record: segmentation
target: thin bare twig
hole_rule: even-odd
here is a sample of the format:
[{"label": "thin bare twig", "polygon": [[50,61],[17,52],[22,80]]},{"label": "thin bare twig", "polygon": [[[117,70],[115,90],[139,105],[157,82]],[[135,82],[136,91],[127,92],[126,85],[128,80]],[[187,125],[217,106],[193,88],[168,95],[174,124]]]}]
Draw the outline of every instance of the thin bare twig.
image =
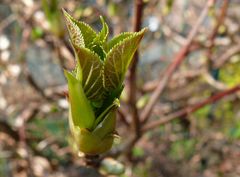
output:
[{"label": "thin bare twig", "polygon": [[17,19],[16,18],[14,14],[13,14],[11,15],[10,15],[6,18],[3,20],[2,21],[0,24],[0,32],[1,34],[4,29],[5,28],[13,22],[15,22],[13,21]]},{"label": "thin bare twig", "polygon": [[208,71],[207,71],[203,73],[203,76],[204,78],[211,87],[212,85],[215,89],[220,90],[224,90],[228,88],[227,85],[215,79],[214,78]]},{"label": "thin bare twig", "polygon": [[130,125],[126,118],[126,114],[120,109],[118,109],[118,112],[117,110],[120,120],[127,126],[125,127],[130,127]]},{"label": "thin bare twig", "polygon": [[221,99],[226,96],[233,94],[240,90],[240,84],[236,86],[227,90],[223,91],[208,98],[203,101],[200,102],[192,106],[187,107],[180,110],[176,112],[170,114],[164,117],[163,117],[159,120],[154,121],[148,124],[143,128],[143,132],[150,130],[151,130],[154,128],[167,123],[177,118],[179,118],[194,112],[198,110],[206,105],[211,104]]},{"label": "thin bare twig", "polygon": [[[175,82],[180,79],[192,79],[202,75],[205,71],[202,69],[200,70],[190,70],[178,72],[174,72],[176,73],[172,76],[171,81],[174,82]],[[146,83],[142,86],[141,90],[143,93],[147,92],[151,92],[155,90],[158,85],[159,81],[160,80],[154,80],[150,81]]]},{"label": "thin bare twig", "polygon": [[209,8],[213,5],[215,1],[213,0],[208,0],[208,2],[202,12],[195,25],[192,29],[188,37],[185,45],[175,56],[172,63],[170,64],[162,78],[161,78],[159,83],[157,87],[150,98],[149,102],[148,103],[144,109],[141,116],[141,119],[143,123],[146,123],[150,116],[153,108],[158,99],[165,88],[172,75],[186,57],[188,54],[192,43],[194,38],[196,35],[201,24],[207,15]]},{"label": "thin bare twig", "polygon": [[[141,136],[139,115],[138,114],[138,110],[136,107],[136,93],[137,89],[136,82],[136,70],[138,62],[138,51],[137,51],[134,56],[130,69],[129,80],[129,101],[132,117],[132,124],[135,134],[136,137],[140,137]],[[135,31],[139,31],[141,27],[142,18],[143,12],[143,5],[144,5],[142,0],[135,0],[135,6],[134,23],[133,30]]]},{"label": "thin bare twig", "polygon": [[222,54],[216,58],[214,65],[215,68],[219,68],[220,67],[230,58],[234,55],[238,53],[240,53],[240,43],[238,43],[238,44],[230,48],[224,52],[222,53],[224,54]]}]

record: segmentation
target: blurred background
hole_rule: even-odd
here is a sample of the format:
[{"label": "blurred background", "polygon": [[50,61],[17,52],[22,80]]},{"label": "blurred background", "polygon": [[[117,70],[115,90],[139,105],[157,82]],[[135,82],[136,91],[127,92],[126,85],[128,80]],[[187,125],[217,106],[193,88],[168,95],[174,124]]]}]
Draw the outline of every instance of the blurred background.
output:
[{"label": "blurred background", "polygon": [[[0,177],[59,177],[100,176],[104,174],[108,176],[109,170],[97,170],[86,167],[82,158],[77,155],[69,144],[68,117],[68,103],[63,93],[67,90],[66,82],[62,68],[73,69],[75,64],[73,52],[69,40],[61,8],[65,9],[74,17],[89,24],[97,30],[101,30],[100,15],[104,17],[110,28],[110,38],[122,31],[134,31],[134,19],[140,19],[139,26],[150,28],[140,45],[136,78],[136,103],[129,101],[129,81],[121,97],[121,106],[118,117],[117,130],[119,135],[111,152],[105,155],[109,161],[105,164],[117,164],[112,170],[117,171],[115,176],[128,177],[240,177],[240,95],[239,91],[240,77],[240,0],[142,0],[33,0],[0,0]],[[132,109],[136,108],[140,116],[163,76],[168,75],[167,68],[172,65],[179,54],[189,42],[189,36],[196,26],[197,32],[190,41],[190,45],[182,57],[184,61],[177,64],[173,74],[168,80],[162,93],[153,108],[152,114],[148,116],[148,122],[158,121],[179,110],[187,110],[185,114],[176,115],[173,120],[162,124],[156,124],[142,134],[130,149],[124,149],[124,145],[134,133]],[[217,97],[214,103],[210,102],[191,110],[191,105],[197,105],[204,100],[212,100],[218,92],[225,97]],[[141,15],[135,13],[136,9],[142,11]],[[230,88],[237,88],[228,92],[224,92]],[[201,24],[197,24],[200,18]]]}]

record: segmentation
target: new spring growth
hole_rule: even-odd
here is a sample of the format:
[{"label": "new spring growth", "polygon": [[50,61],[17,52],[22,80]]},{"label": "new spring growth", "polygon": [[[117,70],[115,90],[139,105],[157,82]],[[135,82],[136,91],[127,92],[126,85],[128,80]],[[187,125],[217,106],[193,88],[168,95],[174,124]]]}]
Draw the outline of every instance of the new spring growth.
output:
[{"label": "new spring growth", "polygon": [[109,150],[113,143],[115,133],[116,113],[117,108],[120,106],[119,99],[121,93],[123,89],[123,83],[127,70],[143,36],[147,29],[144,29],[139,32],[128,32],[122,33],[108,41],[108,36],[109,30],[108,26],[102,17],[100,17],[102,28],[100,32],[96,32],[87,24],[77,20],[70,16],[67,12],[63,10],[70,37],[70,40],[75,53],[76,62],[76,66],[74,70],[70,72],[65,70],[64,72],[68,82],[69,96],[69,121],[70,129],[74,142],[77,146],[78,150],[89,155],[95,155],[103,153]]}]

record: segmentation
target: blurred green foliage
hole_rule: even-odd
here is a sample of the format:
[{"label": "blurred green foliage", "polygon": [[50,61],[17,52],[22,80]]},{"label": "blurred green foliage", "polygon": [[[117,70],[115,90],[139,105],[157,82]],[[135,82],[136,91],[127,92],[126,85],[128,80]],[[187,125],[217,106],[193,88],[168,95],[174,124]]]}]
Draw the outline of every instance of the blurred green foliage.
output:
[{"label": "blurred green foliage", "polygon": [[170,148],[169,155],[172,159],[177,160],[189,159],[194,153],[196,141],[195,139],[184,139],[182,140],[176,141],[172,143]]},{"label": "blurred green foliage", "polygon": [[143,157],[145,153],[144,154],[144,149],[140,148],[142,147],[137,147],[137,146],[133,148],[133,156],[137,158]]},{"label": "blurred green foliage", "polygon": [[36,27],[33,28],[31,32],[31,39],[35,40],[41,38],[44,34],[44,32],[42,28],[36,26]]},{"label": "blurred green foliage", "polygon": [[229,86],[233,86],[239,83],[240,83],[240,55],[236,55],[230,58],[231,62],[226,64],[224,68],[223,66],[220,70],[220,74],[219,76],[221,81],[225,83]]},{"label": "blurred green foliage", "polygon": [[42,7],[44,11],[46,17],[49,23],[51,32],[55,35],[59,37],[63,37],[64,35],[64,25],[61,11],[59,7],[59,5],[61,1],[59,0],[42,0]]}]

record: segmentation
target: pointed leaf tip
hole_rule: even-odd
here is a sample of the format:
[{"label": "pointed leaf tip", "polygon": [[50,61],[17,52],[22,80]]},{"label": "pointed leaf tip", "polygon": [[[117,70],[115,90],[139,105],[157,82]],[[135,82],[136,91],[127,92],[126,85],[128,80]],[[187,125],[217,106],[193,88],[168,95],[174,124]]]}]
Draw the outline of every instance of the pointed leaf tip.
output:
[{"label": "pointed leaf tip", "polygon": [[96,38],[94,39],[93,44],[97,45],[101,45],[105,44],[105,43],[107,40],[109,32],[109,28],[107,24],[102,16],[100,16],[100,20],[102,25],[102,29],[101,30],[98,34]]},{"label": "pointed leaf tip", "polygon": [[87,24],[83,22],[79,21],[75,19],[68,13],[63,9],[62,10],[66,20],[67,25],[71,39],[72,43],[78,46],[86,47],[89,48],[89,47],[93,41],[96,37],[97,35],[95,31]]},{"label": "pointed leaf tip", "polygon": [[71,41],[74,45],[81,46],[85,47],[84,39],[75,19],[63,9],[63,12],[65,17],[66,23],[69,33]]},{"label": "pointed leaf tip", "polygon": [[104,20],[103,16],[100,16],[100,20],[102,24],[102,30],[100,32],[100,38],[102,39],[99,39],[103,41],[101,42],[105,42],[108,36],[109,32],[109,28],[106,22],[105,23],[105,18]]}]

